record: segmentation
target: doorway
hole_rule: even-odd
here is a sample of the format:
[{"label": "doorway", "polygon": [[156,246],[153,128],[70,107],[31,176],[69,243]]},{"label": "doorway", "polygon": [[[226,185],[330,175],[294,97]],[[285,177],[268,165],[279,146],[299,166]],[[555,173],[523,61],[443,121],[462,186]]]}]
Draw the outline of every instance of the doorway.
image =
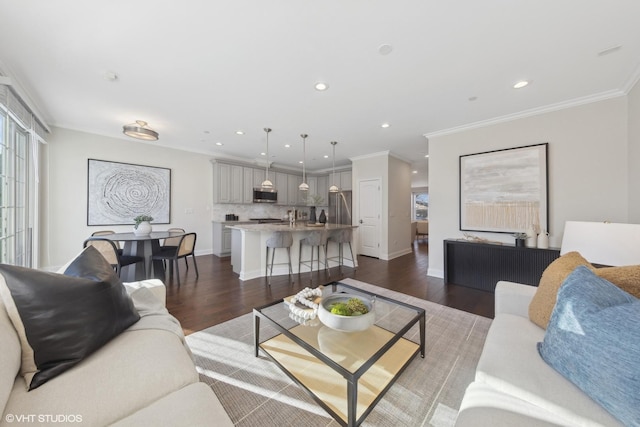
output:
[{"label": "doorway", "polygon": [[359,230],[360,241],[359,254],[376,258],[380,258],[381,210],[381,190],[380,179],[368,179],[359,181]]}]

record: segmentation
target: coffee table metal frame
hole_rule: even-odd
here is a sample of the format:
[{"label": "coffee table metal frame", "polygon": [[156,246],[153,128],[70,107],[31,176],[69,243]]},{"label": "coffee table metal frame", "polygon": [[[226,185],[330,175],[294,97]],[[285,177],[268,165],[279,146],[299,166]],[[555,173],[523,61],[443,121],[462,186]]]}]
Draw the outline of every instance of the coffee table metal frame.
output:
[{"label": "coffee table metal frame", "polygon": [[[404,307],[415,311],[416,315],[412,318],[397,332],[389,331],[395,335],[374,354],[358,369],[354,372],[349,371],[314,347],[289,331],[288,329],[266,315],[262,311],[278,304],[283,304],[283,309],[287,309],[282,299],[273,302],[253,309],[254,321],[254,353],[257,358],[261,344],[260,339],[260,319],[266,320],[268,324],[272,326],[285,336],[341,375],[347,382],[347,406],[348,414],[346,422],[308,388],[263,348],[263,353],[295,382],[309,393],[312,398],[330,414],[339,423],[344,426],[353,427],[360,425],[375,406],[419,352],[422,359],[425,355],[425,310],[421,308],[370,292],[339,282],[331,282],[325,288],[332,286],[332,293],[337,292],[338,285],[348,291],[367,295],[376,300],[382,300],[393,305]],[[411,355],[387,385],[364,412],[360,418],[356,419],[358,380],[364,374],[417,323],[419,323],[420,335],[420,341],[418,349]]]}]

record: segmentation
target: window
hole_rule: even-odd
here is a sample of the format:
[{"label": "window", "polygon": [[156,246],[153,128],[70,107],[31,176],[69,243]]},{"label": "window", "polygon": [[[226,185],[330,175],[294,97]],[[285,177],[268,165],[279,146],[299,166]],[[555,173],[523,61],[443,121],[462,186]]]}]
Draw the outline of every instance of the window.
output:
[{"label": "window", "polygon": [[429,198],[427,192],[417,192],[412,194],[412,200],[413,220],[424,220],[428,219],[428,202]]},{"label": "window", "polygon": [[3,112],[0,113],[0,263],[31,267],[32,263],[31,250],[31,225],[29,207],[29,199],[30,195],[29,186],[30,181],[28,177],[30,153],[28,133]]},{"label": "window", "polygon": [[44,142],[45,129],[17,95],[13,88],[0,84],[0,263],[29,267],[37,267],[38,261],[37,227],[38,209],[37,163],[39,142]]}]

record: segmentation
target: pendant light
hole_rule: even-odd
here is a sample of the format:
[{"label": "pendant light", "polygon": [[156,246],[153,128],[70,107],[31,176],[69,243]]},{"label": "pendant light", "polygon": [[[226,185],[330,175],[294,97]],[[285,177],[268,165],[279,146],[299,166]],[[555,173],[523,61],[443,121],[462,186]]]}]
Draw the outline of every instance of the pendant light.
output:
[{"label": "pendant light", "polygon": [[273,184],[269,179],[269,162],[270,164],[269,157],[269,133],[273,130],[270,128],[264,128],[266,135],[266,142],[267,146],[266,153],[266,173],[265,180],[261,184],[261,189],[264,191],[275,191]]},{"label": "pendant light", "polygon": [[306,134],[302,134],[300,135],[303,139],[303,181],[299,186],[299,190],[302,191],[307,191],[309,190],[309,186],[306,182],[305,163],[306,165],[306,138],[309,136]]},{"label": "pendant light", "polygon": [[332,180],[333,184],[330,186],[329,191],[331,193],[337,193],[339,192],[339,188],[335,183],[335,147],[338,143],[335,141],[331,141],[330,143],[333,147],[333,167]]}]

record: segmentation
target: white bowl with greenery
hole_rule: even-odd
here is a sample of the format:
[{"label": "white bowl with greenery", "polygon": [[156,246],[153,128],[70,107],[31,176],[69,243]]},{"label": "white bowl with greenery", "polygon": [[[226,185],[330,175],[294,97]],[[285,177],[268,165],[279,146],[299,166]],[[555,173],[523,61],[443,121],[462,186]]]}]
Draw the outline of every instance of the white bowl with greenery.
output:
[{"label": "white bowl with greenery", "polygon": [[[318,317],[323,324],[332,329],[344,332],[349,332],[362,331],[367,329],[375,323],[375,315],[374,304],[372,300],[366,297],[360,295],[346,294],[336,294],[323,298],[322,302],[318,308]],[[349,310],[353,307],[360,306],[366,308],[366,312]]]}]

